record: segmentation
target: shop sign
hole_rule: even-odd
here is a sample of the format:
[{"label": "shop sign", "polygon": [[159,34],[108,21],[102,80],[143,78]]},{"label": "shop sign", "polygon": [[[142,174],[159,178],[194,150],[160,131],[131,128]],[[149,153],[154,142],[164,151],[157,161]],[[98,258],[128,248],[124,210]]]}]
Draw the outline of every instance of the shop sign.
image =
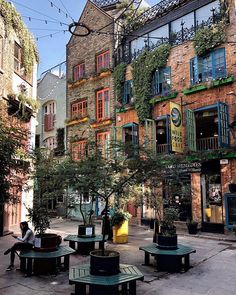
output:
[{"label": "shop sign", "polygon": [[171,170],[173,173],[173,170],[177,170],[182,172],[185,173],[183,172],[187,173],[186,172],[190,173],[197,172],[201,172],[201,170],[202,164],[199,162],[196,162],[192,163],[184,163],[168,165],[166,168],[169,170]]},{"label": "shop sign", "polygon": [[182,131],[182,112],[181,107],[180,105],[176,103],[170,102],[170,111],[171,131],[171,141],[172,151],[178,152],[181,153],[183,152],[183,148]]}]

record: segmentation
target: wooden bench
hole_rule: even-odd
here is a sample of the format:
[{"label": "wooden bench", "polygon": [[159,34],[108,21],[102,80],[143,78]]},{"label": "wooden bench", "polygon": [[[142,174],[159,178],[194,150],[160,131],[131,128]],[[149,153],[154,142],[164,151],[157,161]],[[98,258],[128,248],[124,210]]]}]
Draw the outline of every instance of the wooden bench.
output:
[{"label": "wooden bench", "polygon": [[103,241],[103,235],[97,235],[94,237],[79,237],[76,235],[69,235],[64,238],[64,241],[69,241],[69,247],[76,249],[75,243],[77,243],[77,251],[82,254],[90,254],[88,253],[95,249],[95,243],[98,242],[99,244],[99,249],[102,249],[104,246],[104,242],[107,241],[108,237],[108,235],[105,236],[105,241]]},{"label": "wooden bench", "polygon": [[[31,276],[33,272],[35,274],[40,274],[41,272],[45,273],[48,272],[56,274],[58,267],[60,270],[62,265],[61,260],[61,258],[64,257],[63,266],[63,270],[69,270],[69,263],[70,255],[74,253],[76,251],[75,250],[67,246],[58,246],[57,250],[49,252],[43,252],[37,251],[33,249],[32,250],[20,251],[19,255],[21,262],[20,269],[25,272],[27,276]],[[40,262],[42,262],[41,266]],[[45,269],[40,269],[43,268]]]},{"label": "wooden bench", "polygon": [[116,275],[108,276],[95,276],[90,274],[90,264],[85,264],[81,265],[74,266],[70,268],[69,277],[69,284],[75,284],[75,295],[79,294],[86,295],[86,286],[89,286],[89,294],[94,295],[111,295],[109,294],[115,295],[119,294],[119,287],[121,284],[122,294],[129,294],[136,295],[136,281],[145,279],[143,275],[136,266],[130,265],[120,264],[120,273]]},{"label": "wooden bench", "polygon": [[184,245],[178,244],[176,250],[169,250],[159,249],[155,243],[149,245],[140,247],[139,250],[143,250],[145,253],[145,265],[150,265],[150,255],[154,256],[157,261],[157,270],[164,271],[175,272],[179,272],[183,270],[186,271],[190,268],[190,254],[192,253],[196,253],[196,250]]}]

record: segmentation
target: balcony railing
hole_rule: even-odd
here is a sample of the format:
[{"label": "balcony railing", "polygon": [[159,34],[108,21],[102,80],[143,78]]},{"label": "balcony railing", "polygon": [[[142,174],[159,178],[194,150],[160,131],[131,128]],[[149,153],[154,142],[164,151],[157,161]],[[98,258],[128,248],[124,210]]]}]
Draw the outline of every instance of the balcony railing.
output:
[{"label": "balcony railing", "polygon": [[157,154],[164,154],[169,152],[170,145],[168,144],[158,144],[156,148],[157,150]]},{"label": "balcony railing", "polygon": [[94,3],[99,7],[105,7],[116,4],[120,3],[120,0],[92,0],[93,4]]},{"label": "balcony railing", "polygon": [[209,137],[205,138],[197,139],[197,149],[198,151],[213,150],[217,150],[219,148],[218,141],[218,136],[214,137]]}]

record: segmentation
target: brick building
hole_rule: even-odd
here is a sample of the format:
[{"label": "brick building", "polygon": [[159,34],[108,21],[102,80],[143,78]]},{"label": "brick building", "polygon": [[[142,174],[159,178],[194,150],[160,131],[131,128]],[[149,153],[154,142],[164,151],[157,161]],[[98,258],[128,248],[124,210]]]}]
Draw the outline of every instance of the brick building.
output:
[{"label": "brick building", "polygon": [[[182,178],[180,183],[175,183],[167,177],[163,180],[162,195],[168,206],[174,205],[179,208],[181,222],[190,217],[200,222],[203,231],[222,232],[225,224],[236,221],[236,212],[235,197],[230,196],[230,204],[225,202],[225,194],[229,192],[228,184],[236,182],[235,125],[235,107],[236,86],[234,79],[236,74],[235,61],[236,44],[235,33],[236,13],[235,1],[185,0],[181,1],[161,1],[135,20],[142,24],[138,30],[130,30],[119,50],[117,57],[117,63],[123,62],[127,64],[125,76],[124,90],[121,105],[116,110],[116,125],[119,129],[119,134],[123,141],[146,143],[158,155],[169,153],[186,156],[186,164],[172,169],[182,169]],[[145,122],[140,122],[136,108],[138,100],[132,89],[133,81],[132,64],[141,56],[144,51],[154,52],[156,48],[166,43],[172,44],[164,67],[157,68],[153,71],[150,91],[148,97],[151,109],[150,116],[146,118]],[[199,28],[217,28],[217,23],[221,23],[223,19],[227,23],[225,28],[226,38],[206,52],[200,56],[196,54],[193,42]],[[151,217],[150,211],[143,207],[141,211],[142,218]],[[209,42],[206,37],[205,43]]]},{"label": "brick building", "polygon": [[[0,100],[2,104],[2,113],[4,110],[4,115],[8,116],[8,120],[11,125],[21,127],[29,131],[28,137],[22,140],[22,148],[16,156],[16,161],[21,159],[22,154],[28,162],[27,156],[34,148],[36,119],[34,111],[36,106],[35,102],[36,98],[37,80],[37,54],[34,42],[30,34],[24,24],[20,16],[12,5],[5,1],[1,1],[0,16]],[[24,175],[18,175],[11,171],[12,176],[15,181],[12,182],[11,192],[18,202],[10,202],[4,205],[4,212],[0,211],[0,235],[10,230],[11,226],[18,225],[20,221],[25,220],[27,212],[26,207],[32,205],[33,197],[33,193],[32,189],[24,190],[28,184]],[[18,19],[14,24],[14,30],[12,26],[13,19]],[[20,188],[15,179],[20,179]],[[24,111],[21,109],[24,104]]]}]

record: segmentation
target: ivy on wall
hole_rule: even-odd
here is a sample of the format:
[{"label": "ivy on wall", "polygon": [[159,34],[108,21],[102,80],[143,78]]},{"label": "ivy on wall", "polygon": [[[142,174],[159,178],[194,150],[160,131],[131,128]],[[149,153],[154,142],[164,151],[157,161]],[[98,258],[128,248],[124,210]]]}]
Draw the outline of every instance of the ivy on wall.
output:
[{"label": "ivy on wall", "polygon": [[119,63],[114,69],[113,73],[115,89],[115,94],[117,102],[121,103],[122,105],[123,99],[123,88],[125,80],[126,64],[124,63]]},{"label": "ivy on wall", "polygon": [[151,52],[145,51],[132,63],[132,67],[133,83],[135,98],[136,98],[135,103],[135,108],[137,112],[139,119],[140,123],[143,123],[146,119],[151,117],[151,110],[152,108],[149,102],[151,94],[152,74],[156,69],[161,68],[165,66],[167,62],[171,47],[171,45],[167,44],[163,44]]},{"label": "ivy on wall", "polygon": [[22,65],[24,69],[24,75],[28,75],[32,73],[33,66],[35,61],[39,63],[39,58],[36,46],[32,36],[25,25],[20,15],[12,5],[4,0],[0,0],[0,13],[3,18],[5,26],[5,30],[6,38],[11,33],[9,32],[14,31],[19,39],[22,50]]},{"label": "ivy on wall", "polygon": [[64,128],[58,128],[57,131],[57,146],[54,151],[55,156],[63,156],[65,151],[65,147],[64,142],[65,132]]},{"label": "ivy on wall", "polygon": [[224,22],[222,21],[209,27],[205,27],[198,29],[195,35],[193,44],[195,51],[198,56],[201,56],[207,53],[217,46],[218,46],[223,43],[226,42],[226,26]]}]

